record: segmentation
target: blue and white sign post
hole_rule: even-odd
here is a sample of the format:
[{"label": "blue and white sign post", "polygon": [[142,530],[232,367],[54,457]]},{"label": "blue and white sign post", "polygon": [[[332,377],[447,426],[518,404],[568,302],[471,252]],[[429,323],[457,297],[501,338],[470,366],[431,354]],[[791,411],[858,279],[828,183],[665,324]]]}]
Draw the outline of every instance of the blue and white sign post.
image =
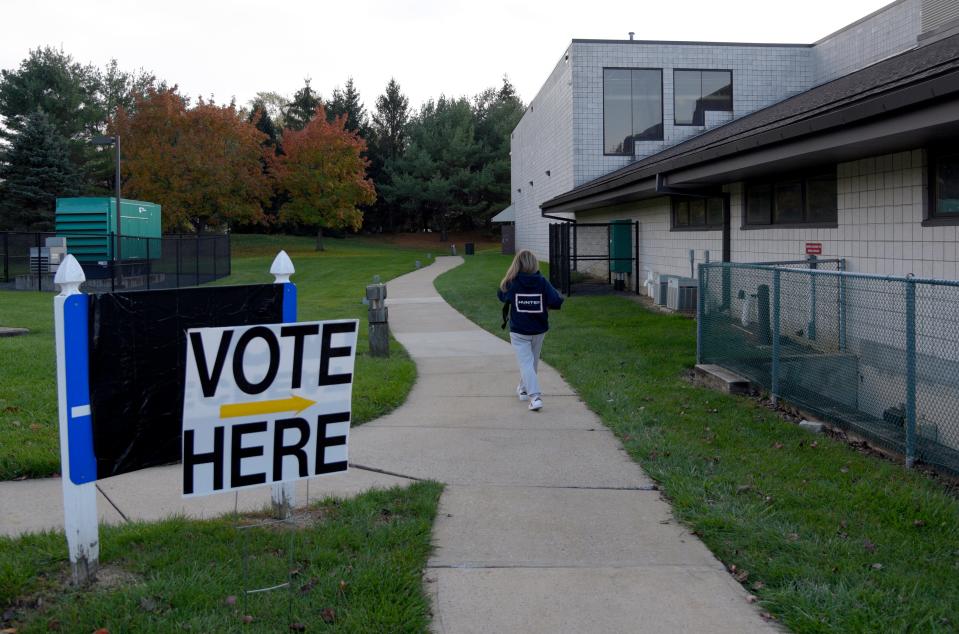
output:
[{"label": "blue and white sign post", "polygon": [[68,254],[57,270],[54,281],[61,288],[54,300],[55,341],[57,360],[57,375],[62,487],[63,491],[65,528],[74,583],[87,583],[95,576],[98,566],[99,550],[96,478],[97,467],[93,449],[93,441],[89,383],[88,342],[88,297],[79,291],[79,287],[85,280],[84,272],[74,256]]},{"label": "blue and white sign post", "polygon": [[[284,284],[283,307],[283,323],[293,323],[297,321],[297,303],[296,286],[290,281],[290,277],[295,271],[293,264],[285,250],[281,250],[275,258],[271,266],[270,272],[274,277],[274,284]],[[295,482],[284,482],[272,485],[272,492],[271,497],[273,514],[275,518],[282,519],[289,517],[295,505]]]}]

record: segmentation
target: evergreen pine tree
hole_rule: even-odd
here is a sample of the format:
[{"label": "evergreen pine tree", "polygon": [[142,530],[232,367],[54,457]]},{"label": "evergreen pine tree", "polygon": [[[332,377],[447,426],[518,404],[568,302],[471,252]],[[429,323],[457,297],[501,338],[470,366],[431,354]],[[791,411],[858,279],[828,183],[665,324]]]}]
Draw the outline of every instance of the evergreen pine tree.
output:
[{"label": "evergreen pine tree", "polygon": [[9,228],[40,230],[52,230],[54,223],[55,199],[61,196],[74,196],[80,193],[80,180],[76,169],[70,159],[68,143],[58,132],[44,112],[37,112],[23,118],[22,124],[12,137],[10,145],[3,154],[0,166],[0,224]]}]

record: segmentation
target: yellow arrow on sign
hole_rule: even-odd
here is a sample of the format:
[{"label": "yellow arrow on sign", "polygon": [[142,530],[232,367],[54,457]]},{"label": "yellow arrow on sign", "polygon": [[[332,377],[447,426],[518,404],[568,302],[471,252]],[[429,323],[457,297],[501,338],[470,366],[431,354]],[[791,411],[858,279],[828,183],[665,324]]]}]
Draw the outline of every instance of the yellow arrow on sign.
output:
[{"label": "yellow arrow on sign", "polygon": [[294,395],[289,398],[247,403],[241,403],[221,405],[220,412],[220,418],[242,417],[292,411],[297,413],[315,404],[315,401]]}]

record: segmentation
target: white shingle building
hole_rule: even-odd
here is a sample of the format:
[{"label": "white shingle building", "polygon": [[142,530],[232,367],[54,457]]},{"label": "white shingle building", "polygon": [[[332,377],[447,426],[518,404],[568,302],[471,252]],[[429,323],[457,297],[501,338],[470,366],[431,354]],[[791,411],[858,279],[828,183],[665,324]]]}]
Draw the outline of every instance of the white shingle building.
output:
[{"label": "white shingle building", "polygon": [[799,259],[806,255],[808,242],[819,245],[822,257],[846,257],[849,270],[959,279],[956,227],[959,223],[959,16],[959,0],[899,0],[811,45],[573,40],[512,134],[512,201],[516,216],[516,244],[546,258],[548,251],[548,224],[561,218],[587,223],[626,219],[638,223],[638,264],[631,275],[690,275],[690,249],[696,258],[740,262]]}]

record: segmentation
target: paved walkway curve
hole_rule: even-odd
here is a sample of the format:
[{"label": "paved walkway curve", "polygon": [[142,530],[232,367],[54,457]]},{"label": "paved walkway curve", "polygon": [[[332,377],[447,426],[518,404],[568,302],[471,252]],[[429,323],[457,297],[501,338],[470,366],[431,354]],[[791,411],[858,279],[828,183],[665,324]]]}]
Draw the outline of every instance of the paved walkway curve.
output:
[{"label": "paved walkway curve", "polygon": [[[389,282],[390,328],[416,361],[419,377],[405,404],[392,413],[350,431],[351,471],[310,481],[309,497],[354,495],[369,488],[408,484],[411,478],[437,480],[447,484],[434,528],[435,550],[425,574],[433,602],[433,629],[440,633],[492,632],[543,633],[672,632],[742,633],[775,631],[746,600],[746,594],[698,539],[678,524],[639,466],[628,457],[614,436],[551,368],[540,365],[545,409],[532,414],[514,395],[518,372],[509,344],[479,328],[445,303],[433,287],[435,277],[463,262],[459,257],[442,257],[428,267]],[[98,508],[102,522],[151,521],[175,515],[207,517],[269,505],[269,487],[192,499],[181,498],[181,467],[176,465],[133,472],[98,482]],[[0,482],[0,536],[63,527],[61,484],[57,477],[19,482]],[[307,500],[307,484],[300,482],[297,495],[300,505]]]},{"label": "paved walkway curve", "polygon": [[419,377],[406,403],[389,415],[354,430],[350,456],[355,463],[406,476],[433,479],[447,483],[434,529],[435,550],[425,576],[433,599],[434,631],[442,633],[483,632],[567,632],[734,633],[775,631],[746,600],[746,594],[702,543],[673,519],[670,510],[638,465],[629,458],[617,440],[552,368],[540,366],[545,405],[542,413],[532,413],[514,395],[518,370],[509,344],[479,328],[443,301],[432,284],[437,276],[463,262],[460,257],[442,257],[429,267],[395,279],[388,284],[391,330],[417,363]]}]

